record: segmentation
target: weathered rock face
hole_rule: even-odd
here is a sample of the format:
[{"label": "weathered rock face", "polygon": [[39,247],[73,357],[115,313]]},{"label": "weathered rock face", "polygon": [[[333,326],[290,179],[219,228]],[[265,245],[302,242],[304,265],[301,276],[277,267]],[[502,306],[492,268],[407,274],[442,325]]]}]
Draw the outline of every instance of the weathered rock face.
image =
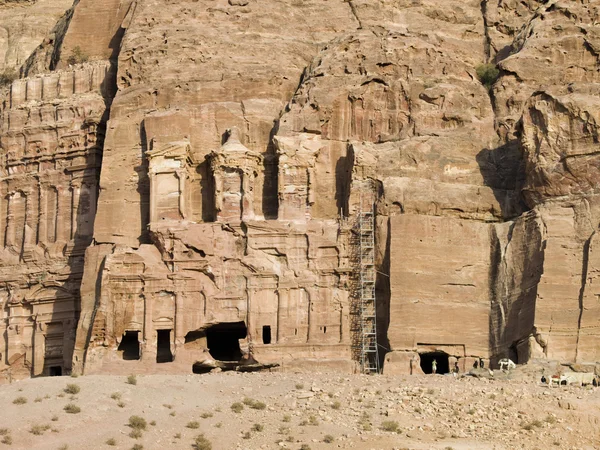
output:
[{"label": "weathered rock face", "polygon": [[[374,205],[375,247],[372,254],[378,319],[377,332],[388,374],[430,370],[431,358],[465,369],[480,359],[492,362],[507,355],[521,363],[537,357],[588,363],[597,359],[598,304],[593,289],[598,208],[596,11],[594,3],[455,1],[226,1],[80,0],[54,29],[55,38],[41,45],[22,68],[23,74],[50,73],[14,82],[2,113],[6,124],[0,142],[7,169],[3,184],[6,211],[4,263],[12,276],[5,279],[6,369],[36,374],[72,368],[78,372],[199,371],[227,362],[331,365],[346,371],[355,367],[360,339],[360,294],[371,290],[357,278],[361,239],[354,220]],[[63,294],[27,294],[39,284],[69,291],[72,307],[57,319],[36,315],[34,297],[59,306]],[[476,68],[489,61],[499,61],[500,75],[490,90],[479,81]],[[72,151],[97,155],[75,167],[48,164]],[[86,133],[86,140],[66,147],[60,141],[64,126]],[[65,333],[61,365],[53,339],[58,322]],[[67,104],[77,114],[66,126],[61,112]],[[52,281],[31,281],[41,266]],[[48,179],[57,190],[56,209],[52,192],[42,195]],[[85,171],[82,184],[71,180],[76,171]],[[89,208],[66,208],[67,191],[72,205],[85,204]],[[99,193],[96,198],[100,151],[102,156]]]},{"label": "weathered rock face", "polygon": [[2,210],[0,230],[1,254],[0,279],[3,310],[2,372],[9,379],[22,376],[56,374],[70,369],[79,309],[79,292],[84,252],[92,241],[104,131],[103,121],[110,90],[106,87],[111,67],[104,62],[13,82],[9,99],[1,110],[0,144],[3,148],[0,184]]},{"label": "weathered rock face", "polygon": [[35,1],[17,0],[0,1],[0,72],[16,70],[24,63],[32,52],[46,40],[49,41],[55,38],[50,33],[57,21],[73,4],[73,0],[41,0]]},{"label": "weathered rock face", "polygon": [[488,58],[493,58],[497,60],[502,60],[511,54],[513,41],[516,35],[520,32],[523,25],[529,21],[536,10],[544,4],[549,3],[548,0],[500,0],[496,1],[485,1],[481,3],[486,29],[487,44],[486,53]]},{"label": "weathered rock face", "polygon": [[551,89],[535,94],[527,101],[522,119],[523,132],[521,136],[521,144],[526,153],[526,182],[524,188],[525,198],[529,205],[533,206],[551,199],[593,197],[600,192],[598,149],[598,127],[600,108],[597,87],[593,85],[577,85],[562,93],[566,89]]},{"label": "weathered rock face", "polygon": [[569,2],[551,1],[540,7],[519,32],[512,45],[510,55],[499,63],[501,74],[499,80],[494,84],[493,91],[498,119],[499,134],[507,141],[515,139],[516,125],[520,118],[526,102],[535,91],[554,86],[563,86],[573,83],[597,83],[599,76],[596,69],[598,62],[597,58],[598,38],[598,6],[593,2]]}]

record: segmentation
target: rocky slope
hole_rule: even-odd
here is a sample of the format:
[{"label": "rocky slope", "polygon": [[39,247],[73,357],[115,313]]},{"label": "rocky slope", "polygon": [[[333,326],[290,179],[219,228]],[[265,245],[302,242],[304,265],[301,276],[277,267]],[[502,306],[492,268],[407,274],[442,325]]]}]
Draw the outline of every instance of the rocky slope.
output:
[{"label": "rocky slope", "polygon": [[[596,232],[600,221],[597,183],[598,3],[556,1],[315,0],[267,2],[248,0],[115,0],[105,1],[79,0],[21,67],[24,78],[13,83],[3,105],[0,145],[6,158],[2,183],[6,258],[1,259],[11,277],[2,278],[6,374],[19,363],[19,374],[72,370],[89,373],[123,372],[123,358],[133,360],[137,371],[189,372],[224,361],[256,361],[289,367],[318,364],[354,371],[363,333],[372,349],[376,333],[384,371],[395,373],[428,371],[432,357],[465,369],[480,360],[493,365],[506,356],[520,363],[536,358],[591,364],[597,362],[600,309],[594,289]],[[34,311],[60,287],[73,304],[68,321],[49,305],[44,317]],[[368,246],[370,229],[357,227],[357,218],[373,207],[375,248]],[[63,133],[64,109],[69,110],[73,132],[86,138]],[[11,154],[31,155],[32,165],[19,166]],[[33,5],[3,6],[6,13],[42,6],[42,1]],[[71,151],[74,170],[57,161]],[[44,181],[83,170],[70,181]],[[369,300],[373,293],[377,296],[377,320]],[[64,269],[49,269],[59,258]],[[360,254],[366,264],[358,278]],[[102,154],[100,162],[81,157]]]}]

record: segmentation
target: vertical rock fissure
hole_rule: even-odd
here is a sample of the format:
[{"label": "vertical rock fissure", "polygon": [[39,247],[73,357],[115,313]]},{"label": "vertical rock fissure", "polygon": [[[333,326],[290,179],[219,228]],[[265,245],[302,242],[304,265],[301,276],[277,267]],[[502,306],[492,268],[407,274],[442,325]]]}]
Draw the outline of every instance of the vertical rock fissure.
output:
[{"label": "vertical rock fissure", "polygon": [[381,264],[376,277],[377,313],[377,339],[379,350],[379,367],[383,367],[385,359],[385,355],[392,350],[388,334],[390,323],[390,307],[391,297],[390,274],[391,226],[390,217],[386,216],[384,220],[386,224],[385,239],[386,239],[385,250]]},{"label": "vertical rock fissure", "polygon": [[505,263],[502,253],[502,246],[496,229],[492,225],[490,233],[491,234],[489,278],[490,294],[490,308],[491,312],[489,316],[489,328],[490,326],[489,339],[490,354],[493,358],[497,353],[502,341],[501,331],[505,329],[506,321],[506,315],[498,292],[500,288],[500,280],[499,282],[501,264]]},{"label": "vertical rock fissure", "polygon": [[577,337],[575,351],[575,362],[579,361],[578,360],[579,352],[579,346],[581,331],[581,327],[583,315],[584,307],[584,299],[585,291],[587,283],[588,267],[589,259],[589,254],[591,242],[595,234],[595,232],[585,241],[583,248],[582,268],[581,279],[581,284],[578,301],[579,309],[578,321],[577,330]]},{"label": "vertical rock fissure", "polygon": [[352,0],[346,0],[346,1],[349,5],[352,13],[354,17],[358,23],[358,29],[362,29],[363,28],[361,19],[360,18],[357,13],[355,5],[354,5]]},{"label": "vertical rock fissure", "polygon": [[[90,342],[91,342],[93,334],[93,326],[95,322],[99,307],[102,288],[102,277],[105,267],[106,257],[103,257],[98,269],[96,276],[94,293],[96,298],[89,320],[87,323],[88,328],[87,329],[85,339],[85,344],[83,347],[83,357],[81,361],[79,361],[79,367],[74,367],[74,372],[80,374],[85,374],[85,365]],[[80,317],[80,321],[84,319],[84,317]]]},{"label": "vertical rock fissure", "polygon": [[490,62],[491,54],[491,39],[489,33],[488,27],[487,12],[487,0],[482,0],[480,4],[484,28],[484,46],[485,62],[488,63]]}]

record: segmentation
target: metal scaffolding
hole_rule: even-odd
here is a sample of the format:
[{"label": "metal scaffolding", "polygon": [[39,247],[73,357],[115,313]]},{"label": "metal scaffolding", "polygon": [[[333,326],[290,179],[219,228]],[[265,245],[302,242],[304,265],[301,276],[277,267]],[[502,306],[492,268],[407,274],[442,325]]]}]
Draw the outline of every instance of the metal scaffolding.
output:
[{"label": "metal scaffolding", "polygon": [[359,215],[359,273],[359,311],[360,339],[360,362],[363,373],[379,373],[379,361],[376,322],[376,302],[375,283],[376,285],[374,222],[374,205],[370,202],[365,206],[361,200]]}]

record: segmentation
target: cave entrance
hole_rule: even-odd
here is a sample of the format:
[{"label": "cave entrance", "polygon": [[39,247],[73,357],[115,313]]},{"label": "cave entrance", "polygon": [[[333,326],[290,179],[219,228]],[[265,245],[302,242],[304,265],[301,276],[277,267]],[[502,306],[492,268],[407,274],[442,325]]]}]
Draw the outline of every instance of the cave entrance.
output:
[{"label": "cave entrance", "polygon": [[165,363],[173,361],[173,356],[171,350],[170,344],[170,340],[171,330],[157,330],[157,348],[156,363]]},{"label": "cave entrance", "polygon": [[49,367],[49,376],[52,377],[58,376],[62,376],[62,367],[60,366],[53,366]]},{"label": "cave entrance", "polygon": [[420,353],[420,364],[421,368],[425,374],[432,374],[432,364],[435,359],[437,366],[436,374],[445,374],[449,373],[449,355],[444,352],[428,352],[424,353]]},{"label": "cave entrance", "polygon": [[244,322],[236,322],[234,323],[223,323],[214,325],[206,329],[207,346],[210,354],[214,359],[222,361],[239,361],[242,356],[239,340],[247,337],[247,329]]},{"label": "cave entrance", "polygon": [[123,360],[140,360],[140,347],[138,338],[139,334],[139,331],[126,331],[123,336],[120,344],[117,350],[122,353]]}]

